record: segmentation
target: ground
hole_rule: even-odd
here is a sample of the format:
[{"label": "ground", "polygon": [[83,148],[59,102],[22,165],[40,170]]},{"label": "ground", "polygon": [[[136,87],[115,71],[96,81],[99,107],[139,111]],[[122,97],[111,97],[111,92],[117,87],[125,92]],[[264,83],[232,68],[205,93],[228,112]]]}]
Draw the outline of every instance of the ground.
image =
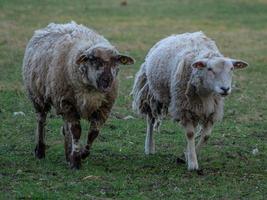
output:
[{"label": "ground", "polygon": [[[27,0],[0,0],[0,171],[0,199],[24,198],[29,199],[148,199],[267,199],[267,162],[266,158],[267,148],[267,105],[267,65],[267,0],[233,0],[217,1],[209,0],[155,1],[130,0],[123,4],[118,0],[89,1],[81,0],[74,1],[52,0],[41,1]],[[35,125],[35,116],[33,108],[26,96],[22,83],[21,68],[25,47],[34,30],[45,26],[51,22],[64,23],[72,20],[93,28],[110,40],[122,52],[133,56],[137,61],[134,66],[121,67],[120,76],[120,92],[111,116],[94,144],[90,157],[85,160],[80,171],[70,170],[64,159],[63,136],[59,133],[63,121],[52,113],[49,117],[47,128],[47,142],[49,146],[45,160],[38,160],[33,157]],[[215,126],[211,139],[201,153],[199,160],[204,175],[188,172],[185,165],[177,165],[175,159],[182,153],[186,143],[183,131],[179,125],[169,120],[165,120],[160,133],[156,134],[156,154],[152,156],[144,156],[145,121],[132,113],[130,92],[133,82],[133,78],[150,47],[161,38],[177,33],[189,32],[201,30],[215,40],[222,53],[227,56],[246,60],[251,66],[246,70],[236,71],[234,79],[235,88],[232,95],[226,100],[224,121]],[[83,143],[86,135],[87,123],[83,120]],[[134,116],[134,119],[120,119],[129,115]],[[26,115],[13,114],[20,111]]]}]

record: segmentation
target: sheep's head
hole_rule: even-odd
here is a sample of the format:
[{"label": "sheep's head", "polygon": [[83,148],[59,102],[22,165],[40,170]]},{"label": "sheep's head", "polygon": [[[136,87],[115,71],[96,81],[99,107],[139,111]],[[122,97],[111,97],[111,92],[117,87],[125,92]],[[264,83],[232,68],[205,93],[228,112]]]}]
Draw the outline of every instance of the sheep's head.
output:
[{"label": "sheep's head", "polygon": [[121,54],[114,48],[102,46],[95,46],[88,49],[81,53],[78,57],[76,61],[82,76],[83,83],[91,87],[93,87],[99,91],[104,92],[108,92],[111,88],[114,81],[115,80],[119,70],[119,65],[127,65],[134,64],[134,59],[130,57]]},{"label": "sheep's head", "polygon": [[231,85],[232,81],[233,72],[235,69],[239,69],[247,67],[248,65],[245,61],[238,60],[222,57],[216,57],[214,58],[197,60],[191,65],[193,69],[191,82],[195,87],[201,95],[206,95],[212,93],[218,94],[222,96],[226,96],[230,94],[232,89]]}]

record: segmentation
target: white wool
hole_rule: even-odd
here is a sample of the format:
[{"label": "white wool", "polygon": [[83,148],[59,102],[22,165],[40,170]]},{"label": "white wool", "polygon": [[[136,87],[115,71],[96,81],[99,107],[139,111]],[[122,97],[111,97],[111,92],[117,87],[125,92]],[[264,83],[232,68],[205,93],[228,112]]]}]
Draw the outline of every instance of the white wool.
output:
[{"label": "white wool", "polygon": [[[169,112],[175,121],[180,121],[186,132],[187,144],[187,148],[185,155],[189,170],[196,170],[199,168],[197,158],[197,153],[202,145],[206,142],[211,132],[214,123],[222,119],[223,113],[224,96],[230,94],[232,80],[233,70],[246,67],[248,64],[242,61],[223,57],[213,41],[207,37],[201,32],[188,33],[177,35],[173,35],[160,41],[152,47],[140,69],[136,76],[132,93],[133,95],[133,108],[138,114],[146,115],[147,119],[147,130],[145,144],[145,154],[155,154],[155,142],[153,136],[153,127],[158,126],[158,122],[160,122],[163,116]],[[202,127],[198,144],[195,146],[195,134],[197,125]]]}]

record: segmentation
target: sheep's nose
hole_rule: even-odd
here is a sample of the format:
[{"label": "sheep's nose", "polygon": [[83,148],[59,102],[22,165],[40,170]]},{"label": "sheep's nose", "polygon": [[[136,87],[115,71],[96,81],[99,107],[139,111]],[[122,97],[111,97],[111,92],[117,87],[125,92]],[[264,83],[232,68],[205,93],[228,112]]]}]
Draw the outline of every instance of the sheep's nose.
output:
[{"label": "sheep's nose", "polygon": [[219,88],[225,93],[229,93],[228,92],[230,89],[230,87],[226,87],[228,88],[224,87]]},{"label": "sheep's nose", "polygon": [[113,79],[112,75],[104,73],[99,77],[99,78],[97,82],[99,89],[105,91],[109,89],[110,88],[113,81]]},{"label": "sheep's nose", "polygon": [[220,88],[222,92],[219,93],[223,96],[226,96],[230,94],[230,87],[225,88],[227,87],[220,87]]}]

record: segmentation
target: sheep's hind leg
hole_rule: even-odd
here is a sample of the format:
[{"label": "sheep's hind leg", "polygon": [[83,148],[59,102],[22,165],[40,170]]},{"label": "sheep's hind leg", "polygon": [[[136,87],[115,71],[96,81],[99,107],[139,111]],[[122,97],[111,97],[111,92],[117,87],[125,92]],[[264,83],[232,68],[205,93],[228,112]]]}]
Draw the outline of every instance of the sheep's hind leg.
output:
[{"label": "sheep's hind leg", "polygon": [[45,130],[46,116],[47,116],[46,112],[37,112],[36,116],[37,120],[36,140],[35,155],[38,159],[41,159],[45,157],[45,147],[46,149],[45,142]]},{"label": "sheep's hind leg", "polygon": [[184,127],[185,127],[186,131],[187,145],[187,152],[186,150],[185,155],[187,162],[188,166],[188,170],[198,170],[199,167],[198,164],[197,156],[195,146],[195,136],[194,131],[195,133],[195,128],[192,123],[186,123]]},{"label": "sheep's hind leg", "polygon": [[209,138],[210,134],[211,136],[212,128],[212,123],[208,123],[204,125],[203,128],[200,133],[200,138],[196,147],[196,153],[199,153],[200,152],[200,148],[206,143]]},{"label": "sheep's hind leg", "polygon": [[87,145],[85,146],[81,152],[81,156],[83,160],[84,159],[89,156],[90,152],[90,150],[94,141],[97,137],[99,134],[99,127],[98,127],[96,122],[92,122],[90,128],[89,132],[88,133],[87,141]]},{"label": "sheep's hind leg", "polygon": [[147,129],[145,143],[145,154],[154,154],[155,152],[155,143],[153,135],[154,124],[155,122],[155,118],[151,117],[152,116],[147,115]]}]

